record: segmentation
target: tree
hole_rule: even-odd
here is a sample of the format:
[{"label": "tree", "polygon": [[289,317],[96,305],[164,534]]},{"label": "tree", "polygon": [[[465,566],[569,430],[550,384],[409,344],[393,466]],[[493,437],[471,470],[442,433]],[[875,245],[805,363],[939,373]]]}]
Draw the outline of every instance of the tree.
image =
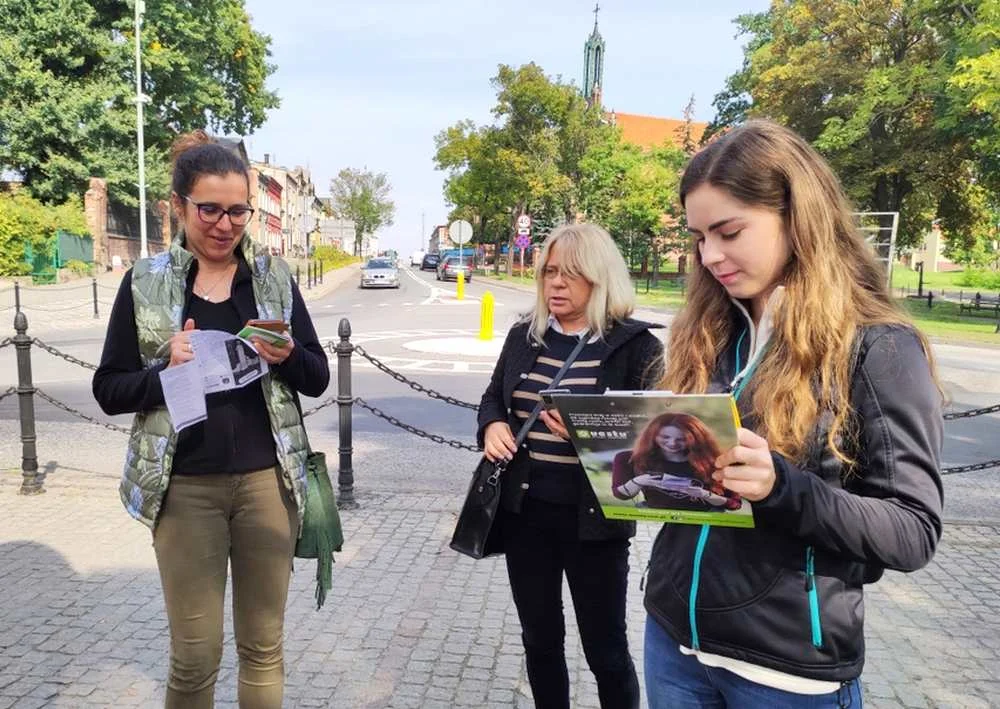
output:
[{"label": "tree", "polygon": [[[986,132],[996,136],[996,126],[986,129],[982,118],[975,116],[972,103],[956,89],[977,93],[972,80],[955,79],[956,61],[973,45],[977,27],[986,21],[975,14],[997,0],[958,2],[943,0],[789,0],[773,3],[768,12],[737,17],[740,32],[748,37],[742,69],[728,79],[725,90],[715,97],[717,112],[713,132],[755,116],[770,117],[797,130],[828,158],[850,195],[863,210],[901,212],[899,246],[918,243],[938,210],[965,216],[972,212],[960,203],[969,196],[962,186],[982,169],[982,156],[976,146]],[[971,224],[953,219],[948,228],[963,230]]]},{"label": "tree", "polygon": [[[548,77],[540,67],[532,63],[517,68],[501,65],[491,83],[497,92],[497,101],[493,109],[495,124],[477,127],[472,121],[461,121],[436,136],[435,166],[447,173],[444,189],[446,199],[454,206],[453,215],[459,214],[480,226],[479,240],[494,238],[498,251],[505,240],[512,252],[515,233],[515,220],[520,214],[530,213],[539,224],[576,220],[581,203],[582,159],[593,144],[607,139],[614,129],[602,122],[599,108],[589,108],[576,87]],[[508,258],[508,274],[513,266]]]},{"label": "tree", "polygon": [[389,198],[391,186],[385,173],[373,173],[365,169],[346,168],[341,170],[331,183],[331,200],[338,218],[353,220],[355,227],[354,256],[360,256],[363,236],[372,234],[382,227],[392,225],[396,206]]},{"label": "tree", "polygon": [[683,111],[683,124],[677,130],[681,145],[681,150],[689,157],[693,155],[696,151],[698,146],[694,139],[693,130],[695,98],[693,93]]},{"label": "tree", "polygon": [[[133,6],[129,3],[100,0],[0,0],[0,167],[18,172],[30,193],[50,203],[84,193],[89,176],[105,177],[114,199],[134,205],[137,194],[137,150],[135,146],[135,92]],[[264,86],[274,67],[267,63],[269,38],[254,30],[241,0],[159,0],[147,4],[143,30],[143,93],[149,96],[145,125],[148,190],[155,196],[166,196],[168,181],[166,153],[176,133],[204,127],[214,132],[245,134],[262,125],[268,110],[278,105],[278,96]]]}]

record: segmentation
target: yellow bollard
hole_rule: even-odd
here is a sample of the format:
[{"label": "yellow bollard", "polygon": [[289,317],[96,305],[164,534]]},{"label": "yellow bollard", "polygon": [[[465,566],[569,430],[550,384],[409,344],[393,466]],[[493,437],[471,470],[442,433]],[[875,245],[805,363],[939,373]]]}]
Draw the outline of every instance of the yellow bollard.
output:
[{"label": "yellow bollard", "polygon": [[459,271],[457,275],[457,282],[456,280],[457,290],[456,296],[459,301],[464,300],[464,289],[465,281],[463,272]]},{"label": "yellow bollard", "polygon": [[479,339],[486,341],[491,341],[493,337],[494,307],[494,297],[491,291],[486,291],[482,297],[481,306],[481,317]]}]

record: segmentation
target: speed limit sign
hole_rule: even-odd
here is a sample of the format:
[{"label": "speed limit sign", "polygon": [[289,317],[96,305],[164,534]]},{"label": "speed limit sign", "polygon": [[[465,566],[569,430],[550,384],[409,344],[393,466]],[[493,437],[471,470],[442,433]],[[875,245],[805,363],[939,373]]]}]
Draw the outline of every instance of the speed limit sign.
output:
[{"label": "speed limit sign", "polygon": [[521,214],[517,219],[516,225],[520,229],[529,229],[531,225],[531,219],[529,215],[525,214]]}]

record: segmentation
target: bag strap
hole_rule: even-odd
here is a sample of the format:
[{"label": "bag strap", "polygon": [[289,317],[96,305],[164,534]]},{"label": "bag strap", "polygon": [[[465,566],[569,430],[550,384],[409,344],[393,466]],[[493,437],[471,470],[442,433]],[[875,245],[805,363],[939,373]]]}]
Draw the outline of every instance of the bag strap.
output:
[{"label": "bag strap", "polygon": [[[550,383],[549,388],[554,388],[561,380],[590,339],[590,331],[588,330],[581,335],[578,343],[571,353],[567,358]],[[518,432],[515,439],[515,447],[520,447],[526,438],[530,430],[540,414],[543,407],[543,402],[539,401]]]}]

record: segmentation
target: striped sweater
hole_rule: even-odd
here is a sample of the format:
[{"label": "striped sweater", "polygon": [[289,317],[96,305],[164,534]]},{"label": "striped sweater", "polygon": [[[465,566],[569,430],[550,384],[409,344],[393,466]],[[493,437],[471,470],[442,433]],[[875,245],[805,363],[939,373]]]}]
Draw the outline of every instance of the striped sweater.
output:
[{"label": "striped sweater", "polygon": [[[552,434],[541,420],[536,420],[527,437],[530,466],[528,495],[548,502],[560,504],[578,504],[582,486],[584,482],[579,460],[571,443]],[[580,340],[577,336],[563,334],[550,327],[544,337],[545,348],[537,358],[534,367],[523,379],[512,395],[511,407],[514,414],[521,421],[526,420],[540,399],[539,392],[550,387],[554,377]],[[575,393],[597,393],[596,385],[602,359],[606,356],[607,346],[603,340],[595,340],[585,346],[557,386]]]}]

